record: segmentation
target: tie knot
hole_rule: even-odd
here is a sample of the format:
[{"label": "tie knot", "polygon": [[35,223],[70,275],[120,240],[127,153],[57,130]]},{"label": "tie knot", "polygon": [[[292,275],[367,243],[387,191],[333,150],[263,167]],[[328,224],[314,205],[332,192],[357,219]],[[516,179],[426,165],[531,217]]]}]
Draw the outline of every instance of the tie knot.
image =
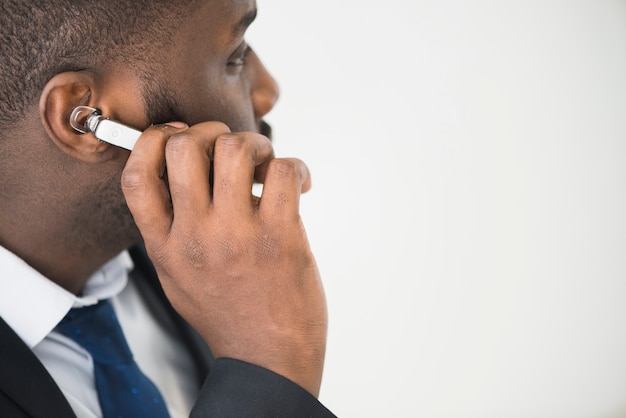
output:
[{"label": "tie knot", "polygon": [[58,331],[76,342],[89,352],[95,361],[106,364],[121,364],[132,362],[133,358],[110,300],[104,300],[95,305],[71,309],[57,327]]}]

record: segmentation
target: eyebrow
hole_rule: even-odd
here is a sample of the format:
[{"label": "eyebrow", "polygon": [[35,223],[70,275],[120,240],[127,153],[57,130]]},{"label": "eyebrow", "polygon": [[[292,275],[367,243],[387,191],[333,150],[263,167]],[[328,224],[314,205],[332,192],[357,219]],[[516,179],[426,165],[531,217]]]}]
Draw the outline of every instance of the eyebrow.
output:
[{"label": "eyebrow", "polygon": [[249,12],[234,26],[233,31],[233,36],[237,36],[242,33],[244,33],[247,29],[257,17],[257,9],[255,8]]}]

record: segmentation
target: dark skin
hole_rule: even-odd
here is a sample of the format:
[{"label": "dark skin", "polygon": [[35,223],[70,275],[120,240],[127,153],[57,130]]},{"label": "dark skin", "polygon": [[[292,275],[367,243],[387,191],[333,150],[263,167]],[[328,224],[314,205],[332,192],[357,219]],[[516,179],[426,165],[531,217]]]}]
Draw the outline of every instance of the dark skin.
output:
[{"label": "dark skin", "polygon": [[[317,397],[321,382],[326,339],[327,315],[322,285],[299,214],[299,195],[311,186],[307,167],[297,159],[276,159],[269,139],[257,133],[263,116],[270,111],[278,97],[277,86],[254,52],[248,51],[242,37],[255,12],[255,0],[213,1],[206,1],[173,39],[171,50],[162,52],[163,62],[154,62],[155,74],[163,78],[180,107],[176,110],[191,126],[179,122],[147,128],[131,153],[72,131],[66,116],[79,103],[102,109],[104,115],[138,128],[149,124],[141,96],[141,78],[122,62],[97,69],[57,74],[43,89],[39,106],[18,123],[19,135],[8,136],[3,180],[0,203],[0,242],[49,278],[73,293],[79,293],[88,277],[106,261],[142,238],[170,301],[209,343],[216,357],[235,358],[265,367],[294,381]],[[255,199],[250,192],[254,178],[265,182],[263,197]],[[214,170],[214,185],[208,183],[209,169]]]}]

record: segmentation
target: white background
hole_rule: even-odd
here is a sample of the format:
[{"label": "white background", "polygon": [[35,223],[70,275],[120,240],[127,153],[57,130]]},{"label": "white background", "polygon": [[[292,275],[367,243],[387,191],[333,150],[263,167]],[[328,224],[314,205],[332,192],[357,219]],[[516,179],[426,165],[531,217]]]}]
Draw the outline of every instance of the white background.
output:
[{"label": "white background", "polygon": [[297,156],[309,163],[315,186],[302,200],[302,215],[324,279],[330,314],[329,344],[321,400],[340,417],[625,417],[626,409],[626,1],[591,0],[585,1],[315,0],[258,0],[260,14],[248,38],[282,86],[282,99],[268,119],[274,126],[276,152],[280,156]]}]

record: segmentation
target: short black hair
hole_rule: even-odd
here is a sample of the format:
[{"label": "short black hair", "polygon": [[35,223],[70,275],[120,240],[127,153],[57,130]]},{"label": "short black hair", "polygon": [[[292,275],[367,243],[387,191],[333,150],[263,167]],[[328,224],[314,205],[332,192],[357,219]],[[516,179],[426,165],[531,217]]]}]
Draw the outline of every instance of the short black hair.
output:
[{"label": "short black hair", "polygon": [[0,7],[0,127],[7,127],[11,123],[22,118],[24,113],[37,102],[39,94],[49,79],[60,72],[95,69],[109,62],[114,61],[132,64],[141,73],[145,73],[147,90],[144,94],[151,122],[159,122],[163,119],[176,118],[172,111],[175,107],[163,86],[155,85],[156,80],[149,70],[151,54],[169,42],[175,30],[180,26],[181,16],[193,10],[193,0],[20,0],[2,0]]}]

